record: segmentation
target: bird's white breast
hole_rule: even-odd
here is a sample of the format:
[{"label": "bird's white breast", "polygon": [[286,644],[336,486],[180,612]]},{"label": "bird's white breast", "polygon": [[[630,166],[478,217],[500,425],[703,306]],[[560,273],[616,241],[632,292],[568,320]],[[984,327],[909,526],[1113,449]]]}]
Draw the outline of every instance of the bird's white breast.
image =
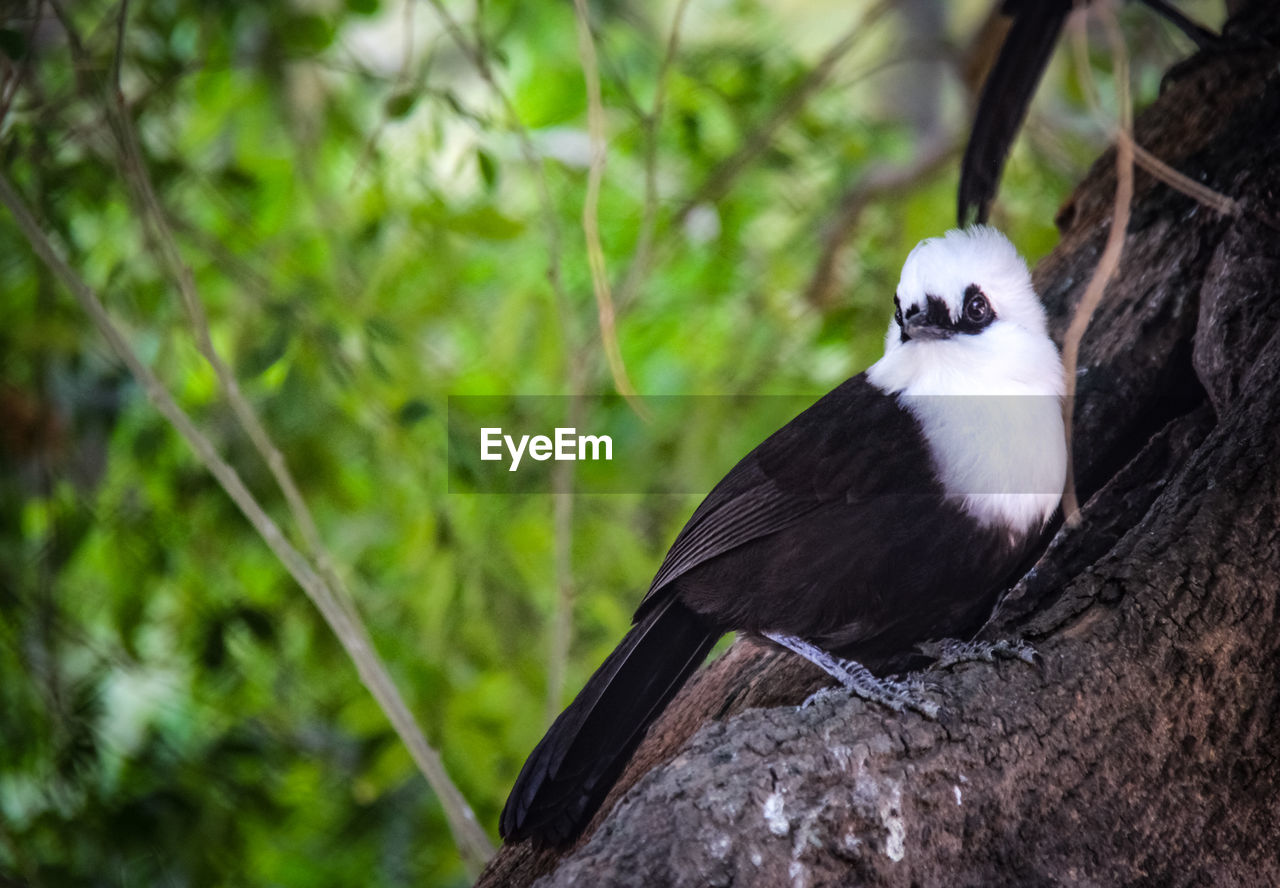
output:
[{"label": "bird's white breast", "polygon": [[982,525],[1007,528],[1012,542],[1040,529],[1057,508],[1066,478],[1066,444],[1060,403],[1064,386],[1060,359],[1050,339],[1013,326],[999,330],[995,325],[978,337],[956,337],[948,341],[908,343],[889,352],[867,371],[869,381],[892,396],[918,420],[946,495],[958,499],[963,509]]}]

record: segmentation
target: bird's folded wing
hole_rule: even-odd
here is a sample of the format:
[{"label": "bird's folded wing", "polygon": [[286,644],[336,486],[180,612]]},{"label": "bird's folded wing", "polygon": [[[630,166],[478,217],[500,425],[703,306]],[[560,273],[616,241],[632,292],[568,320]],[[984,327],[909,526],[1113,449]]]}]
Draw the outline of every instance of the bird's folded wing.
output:
[{"label": "bird's folded wing", "polygon": [[677,537],[650,586],[649,597],[691,569],[751,541],[773,534],[821,511],[872,502],[887,493],[905,493],[919,484],[928,454],[903,442],[921,442],[918,428],[909,413],[859,374],[843,383],[756,447],[725,476],[696,510]]}]

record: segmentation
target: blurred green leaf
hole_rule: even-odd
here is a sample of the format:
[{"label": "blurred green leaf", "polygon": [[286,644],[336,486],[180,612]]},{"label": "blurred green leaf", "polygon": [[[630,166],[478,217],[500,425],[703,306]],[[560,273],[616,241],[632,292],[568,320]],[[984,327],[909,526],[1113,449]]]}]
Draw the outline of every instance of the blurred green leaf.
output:
[{"label": "blurred green leaf", "polygon": [[384,105],[384,111],[389,119],[396,120],[406,117],[414,107],[418,97],[415,91],[405,91],[394,94],[387,99]]},{"label": "blurred green leaf", "polygon": [[326,49],[334,40],[335,30],[332,22],[320,14],[304,14],[291,15],[282,25],[280,32],[286,52],[303,56],[313,55]]},{"label": "blurred green leaf", "polygon": [[430,406],[425,402],[419,399],[410,399],[402,404],[397,413],[397,422],[403,426],[411,426],[429,417],[432,413]]},{"label": "blurred green leaf", "polygon": [[505,215],[495,208],[487,205],[472,208],[450,216],[445,224],[454,234],[471,235],[491,240],[509,240],[517,237],[525,231],[525,225],[518,220]]},{"label": "blurred green leaf", "polygon": [[481,177],[487,189],[492,190],[496,185],[498,173],[496,161],[490,153],[481,149],[477,151],[477,162]]},{"label": "blurred green leaf", "polygon": [[274,326],[266,339],[254,342],[243,355],[237,369],[237,376],[251,378],[261,375],[283,358],[289,346],[291,338],[290,330],[282,323]]}]

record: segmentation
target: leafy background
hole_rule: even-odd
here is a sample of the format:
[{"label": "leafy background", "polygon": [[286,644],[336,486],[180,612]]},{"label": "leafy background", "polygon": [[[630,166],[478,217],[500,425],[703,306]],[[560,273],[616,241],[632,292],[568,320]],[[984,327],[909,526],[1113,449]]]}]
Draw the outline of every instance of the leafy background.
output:
[{"label": "leafy background", "polygon": [[[210,333],[294,473],[382,658],[458,786],[491,836],[509,784],[548,722],[621,635],[657,563],[697,497],[663,493],[663,472],[714,480],[762,434],[735,397],[712,398],[651,448],[659,465],[634,465],[636,493],[602,495],[561,476],[561,494],[449,494],[447,396],[614,394],[581,219],[588,194],[588,101],[572,3],[323,0],[84,2],[25,0],[0,11],[0,165],[73,267],[100,294],[130,340],[273,515],[289,526],[285,504],[198,350],[172,278],[128,193],[108,114],[116,73],[149,175],[208,314]],[[6,213],[0,216],[0,883],[39,885],[460,885],[469,881],[441,808],[325,623],[204,467],[156,410]],[[641,395],[817,395],[877,358],[898,270],[911,245],[953,223],[958,143],[971,100],[963,75],[991,3],[724,0],[644,3],[606,0],[589,5],[609,150],[599,200],[599,238],[617,309],[616,344],[630,382]],[[1091,108],[1079,72],[1060,51],[1011,161],[994,217],[1033,262],[1054,246],[1053,212],[1105,141],[1108,111]],[[1138,102],[1148,102],[1187,43],[1141,9],[1122,9]],[[902,172],[931,151],[934,162],[868,198],[841,221],[840,202],[884,173]],[[1105,105],[1113,94],[1102,40],[1088,56]],[[833,279],[814,283],[824,250],[834,250]],[[1214,2],[1185,7],[1212,24],[1222,17]]]}]

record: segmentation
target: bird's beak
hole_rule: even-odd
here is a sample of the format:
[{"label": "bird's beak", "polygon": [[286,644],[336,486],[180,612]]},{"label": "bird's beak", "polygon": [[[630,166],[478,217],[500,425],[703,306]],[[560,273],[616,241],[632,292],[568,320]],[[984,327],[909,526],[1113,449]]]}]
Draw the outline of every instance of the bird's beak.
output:
[{"label": "bird's beak", "polygon": [[937,340],[950,338],[954,334],[954,330],[950,328],[931,323],[928,316],[924,313],[920,313],[906,319],[903,329],[906,338],[910,340]]}]

